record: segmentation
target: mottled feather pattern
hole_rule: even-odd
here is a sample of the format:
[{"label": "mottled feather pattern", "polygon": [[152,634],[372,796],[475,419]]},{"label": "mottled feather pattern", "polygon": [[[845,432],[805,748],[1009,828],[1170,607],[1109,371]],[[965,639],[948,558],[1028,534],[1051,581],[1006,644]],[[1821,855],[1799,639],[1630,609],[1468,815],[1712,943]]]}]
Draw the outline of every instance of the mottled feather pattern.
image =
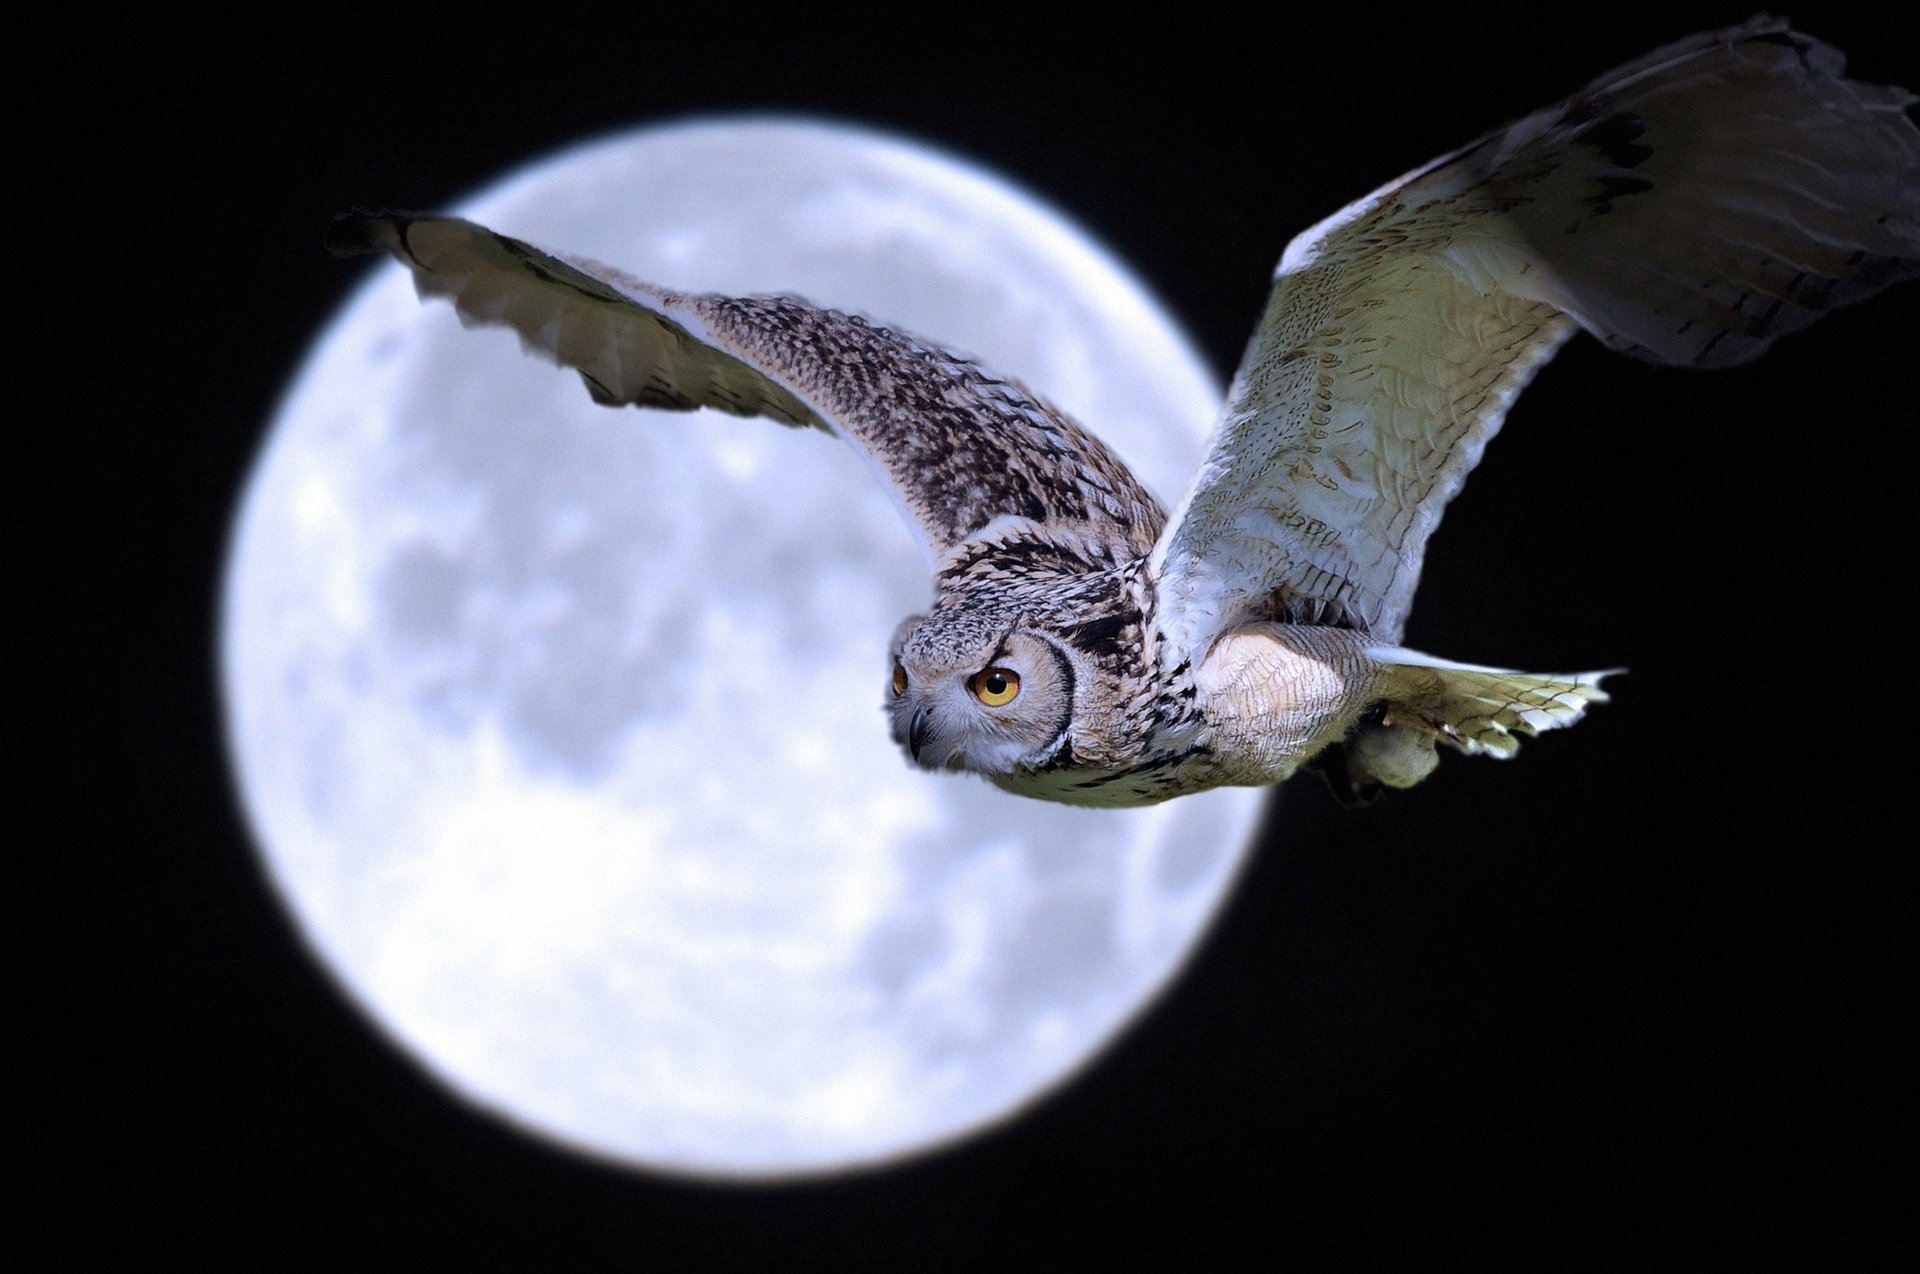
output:
[{"label": "mottled feather pattern", "polygon": [[683,295],[450,218],[360,214],[340,219],[331,242],[339,252],[387,250],[411,267],[421,294],[451,298],[465,322],[509,325],[528,346],[579,372],[597,402],[753,414],[836,433],[866,459],[922,539],[934,580],[934,605],[900,625],[886,710],[894,736],[919,765],[973,771],[1018,794],[1089,805],[1141,805],[1218,785],[1280,782],[1305,764],[1326,776],[1342,800],[1423,781],[1441,743],[1468,754],[1510,756],[1522,736],[1572,724],[1605,696],[1600,673],[1533,674],[1466,664],[1399,647],[1429,539],[1525,384],[1577,329],[1641,359],[1703,368],[1740,363],[1828,311],[1920,273],[1920,143],[1903,90],[1846,81],[1837,51],[1768,17],[1665,46],[1353,203],[1288,243],[1204,461],[1171,520],[1106,445],[1034,394],[967,359],[869,320],[785,296]]},{"label": "mottled feather pattern", "polygon": [[939,556],[1001,517],[1098,527],[1135,557],[1145,554],[1165,517],[1155,500],[1102,442],[1014,381],[997,378],[975,363],[854,315],[820,309],[792,297],[728,298],[708,296],[693,300],[714,341],[781,378],[881,465]]},{"label": "mottled feather pattern", "polygon": [[1527,117],[1376,191],[1290,243],[1207,461],[1155,556],[1171,638],[1191,654],[1232,625],[1266,618],[1350,626],[1391,641],[1402,632],[1430,535],[1500,424],[1510,401],[1578,323],[1614,348],[1656,361],[1715,367],[1755,357],[1772,340],[1915,273],[1920,255],[1920,137],[1902,111],[1911,94],[1842,79],[1840,54],[1770,18],[1674,43],[1597,80],[1560,105]]},{"label": "mottled feather pattern", "polygon": [[353,213],[334,220],[327,244],[338,255],[384,249],[411,267],[419,294],[451,300],[463,324],[509,327],[529,350],[578,371],[596,402],[683,410],[707,406],[739,415],[762,415],[790,425],[826,425],[779,383],[692,335],[685,326],[685,298],[584,259],[563,258],[459,219],[399,213]]},{"label": "mottled feather pattern", "polygon": [[681,410],[705,407],[824,428],[844,438],[881,470],[936,559],[1000,516],[1098,525],[1132,556],[1144,555],[1165,520],[1157,503],[1106,445],[1014,381],[996,377],[973,362],[869,321],[787,296],[739,298],[682,294],[658,288],[591,260],[558,256],[459,219],[407,214],[356,214],[336,220],[329,241],[336,253],[386,249],[412,266],[420,294],[450,299],[465,323],[510,326],[529,349],[579,371],[596,401]]}]

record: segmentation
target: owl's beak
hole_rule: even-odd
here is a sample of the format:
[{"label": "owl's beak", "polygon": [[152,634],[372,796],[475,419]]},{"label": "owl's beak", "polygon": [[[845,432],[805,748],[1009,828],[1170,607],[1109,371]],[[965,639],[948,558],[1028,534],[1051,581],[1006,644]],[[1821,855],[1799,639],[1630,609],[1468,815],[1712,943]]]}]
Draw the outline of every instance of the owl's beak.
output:
[{"label": "owl's beak", "polygon": [[910,725],[908,740],[908,744],[911,755],[917,763],[920,759],[920,755],[928,734],[927,723],[927,712],[924,707],[915,712]]}]

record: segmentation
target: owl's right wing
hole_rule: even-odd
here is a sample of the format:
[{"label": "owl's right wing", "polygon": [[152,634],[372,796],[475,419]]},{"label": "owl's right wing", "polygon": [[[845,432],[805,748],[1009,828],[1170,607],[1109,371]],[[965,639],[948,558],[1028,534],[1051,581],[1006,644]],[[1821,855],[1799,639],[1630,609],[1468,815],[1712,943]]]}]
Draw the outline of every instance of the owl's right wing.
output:
[{"label": "owl's right wing", "polygon": [[[1274,619],[1352,627],[1389,643],[1399,639],[1430,536],[1523,386],[1578,325],[1616,349],[1652,361],[1715,368],[1755,358],[1776,338],[1920,270],[1920,135],[1906,116],[1907,92],[1843,79],[1840,53],[1768,17],[1669,45],[1599,78],[1564,102],[1529,116],[1368,195],[1290,242],[1202,469],[1154,553],[1161,633],[1196,665],[1219,633],[1244,622]],[[1559,475],[1542,474],[1539,494],[1549,500]]]},{"label": "owl's right wing", "polygon": [[419,293],[450,298],[464,323],[511,327],[526,347],[578,372],[597,402],[686,410],[703,407],[825,430],[850,442],[893,494],[936,571],[961,568],[953,550],[1003,518],[1089,532],[1092,539],[1134,558],[1150,550],[1165,514],[1119,459],[1099,441],[1031,392],[964,359],[866,320],[785,296],[743,298],[682,294],[643,283],[599,263],[554,255],[470,222],[450,217],[354,213],[335,219],[327,243],[337,255],[388,252],[411,270]]}]

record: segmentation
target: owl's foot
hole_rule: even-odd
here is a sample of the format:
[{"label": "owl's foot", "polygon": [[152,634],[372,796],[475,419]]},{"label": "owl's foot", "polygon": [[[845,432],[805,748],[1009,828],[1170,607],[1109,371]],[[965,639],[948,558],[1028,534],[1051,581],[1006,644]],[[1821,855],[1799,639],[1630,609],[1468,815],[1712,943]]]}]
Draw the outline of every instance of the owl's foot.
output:
[{"label": "owl's foot", "polygon": [[1381,783],[1357,778],[1349,764],[1344,743],[1336,742],[1325,747],[1301,767],[1315,774],[1325,783],[1336,802],[1346,808],[1363,808],[1377,801],[1383,789]]}]

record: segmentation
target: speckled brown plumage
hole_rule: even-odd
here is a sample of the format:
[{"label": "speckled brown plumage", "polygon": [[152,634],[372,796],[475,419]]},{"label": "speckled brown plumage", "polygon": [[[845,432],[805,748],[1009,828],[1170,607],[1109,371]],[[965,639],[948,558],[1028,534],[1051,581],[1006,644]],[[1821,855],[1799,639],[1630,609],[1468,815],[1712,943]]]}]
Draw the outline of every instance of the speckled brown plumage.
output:
[{"label": "speckled brown plumage", "polygon": [[1529,674],[1451,662],[1397,646],[1430,536],[1528,378],[1579,328],[1634,357],[1702,367],[1741,363],[1828,311],[1920,273],[1920,143],[1903,90],[1846,81],[1838,52],[1774,19],[1761,18],[1668,45],[1354,203],[1290,242],[1203,466],[1171,520],[1104,444],[1029,391],[929,342],[796,298],[683,295],[450,218],[353,214],[334,227],[336,251],[389,251],[412,269],[422,295],[450,297],[466,321],[511,326],[528,346],[579,372],[597,402],[683,409],[707,407],[830,431],[854,446],[898,499],[932,564],[936,602],[897,631],[888,717],[894,736],[921,766],[972,771],[1023,795],[1095,805],[1141,804],[1224,783],[1271,783],[1312,762],[1352,790],[1417,783],[1432,769],[1438,742],[1470,754],[1511,755],[1519,736],[1569,724],[1603,696],[1599,674]]},{"label": "speckled brown plumage", "polygon": [[936,554],[944,555],[997,518],[1021,519],[1036,525],[1082,524],[1135,557],[1148,553],[1165,519],[1155,500],[1103,443],[1014,381],[1000,379],[968,361],[872,322],[788,297],[698,297],[689,301],[715,341],[758,366],[773,370],[878,463],[902,495]]}]

